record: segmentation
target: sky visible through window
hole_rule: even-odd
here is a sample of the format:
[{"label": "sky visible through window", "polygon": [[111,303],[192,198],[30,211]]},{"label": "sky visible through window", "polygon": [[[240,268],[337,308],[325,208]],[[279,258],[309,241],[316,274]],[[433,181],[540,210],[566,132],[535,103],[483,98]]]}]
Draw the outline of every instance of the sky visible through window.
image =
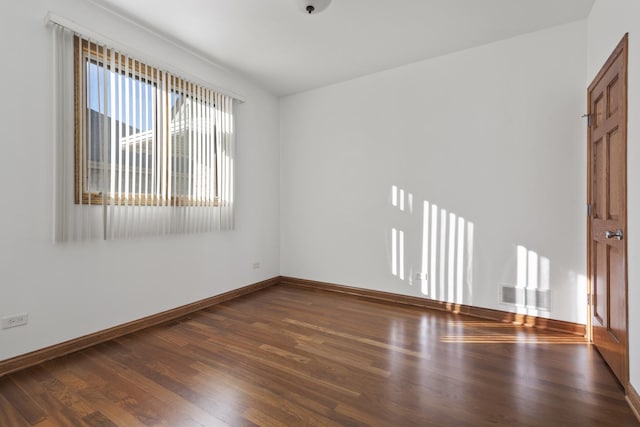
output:
[{"label": "sky visible through window", "polygon": [[[95,63],[87,62],[88,100],[88,105],[91,110],[104,114],[106,102],[106,115],[112,118],[111,103],[115,101],[115,119],[139,131],[146,131],[152,128],[153,123],[155,88],[153,84],[143,80],[124,76],[123,74],[114,73]],[[179,97],[177,93],[171,92],[171,106],[175,106]],[[111,89],[112,79],[115,85],[115,99],[111,100]],[[126,112],[126,105],[128,101],[129,108],[128,118]],[[128,86],[129,96],[127,101],[127,86]],[[105,84],[106,86],[106,100],[105,99]]]}]

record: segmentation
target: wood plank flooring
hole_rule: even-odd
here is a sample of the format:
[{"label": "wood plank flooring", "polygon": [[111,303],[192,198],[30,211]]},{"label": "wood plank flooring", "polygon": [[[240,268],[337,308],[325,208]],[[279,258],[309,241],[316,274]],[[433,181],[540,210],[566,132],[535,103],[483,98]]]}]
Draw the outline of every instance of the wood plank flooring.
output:
[{"label": "wood plank flooring", "polygon": [[536,330],[408,306],[373,301],[342,294],[278,285],[201,311],[178,321],[144,330],[44,364],[0,378],[0,426],[238,426],[596,426],[640,426],[626,402],[622,390],[596,350],[579,337]]}]

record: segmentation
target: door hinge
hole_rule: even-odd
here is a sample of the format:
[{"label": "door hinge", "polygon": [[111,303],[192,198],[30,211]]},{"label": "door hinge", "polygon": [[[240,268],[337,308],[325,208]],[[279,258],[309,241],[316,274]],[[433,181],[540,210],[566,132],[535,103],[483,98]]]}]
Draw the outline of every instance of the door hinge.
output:
[{"label": "door hinge", "polygon": [[591,127],[591,122],[592,114],[587,113],[587,114],[582,115],[581,117],[584,118],[586,117],[587,119],[587,126],[590,127]]},{"label": "door hinge", "polygon": [[592,205],[588,203],[587,206],[587,217],[591,217],[592,213]]},{"label": "door hinge", "polygon": [[588,293],[587,296],[587,305],[589,306],[593,305],[593,301],[592,294]]}]

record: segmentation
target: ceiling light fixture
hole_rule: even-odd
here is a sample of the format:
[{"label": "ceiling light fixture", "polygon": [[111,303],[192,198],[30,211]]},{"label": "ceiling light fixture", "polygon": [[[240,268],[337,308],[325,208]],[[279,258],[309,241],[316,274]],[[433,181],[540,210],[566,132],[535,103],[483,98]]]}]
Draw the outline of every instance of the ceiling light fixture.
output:
[{"label": "ceiling light fixture", "polygon": [[331,0],[295,0],[299,8],[303,13],[308,14],[316,14],[321,12],[327,8],[331,2]]}]

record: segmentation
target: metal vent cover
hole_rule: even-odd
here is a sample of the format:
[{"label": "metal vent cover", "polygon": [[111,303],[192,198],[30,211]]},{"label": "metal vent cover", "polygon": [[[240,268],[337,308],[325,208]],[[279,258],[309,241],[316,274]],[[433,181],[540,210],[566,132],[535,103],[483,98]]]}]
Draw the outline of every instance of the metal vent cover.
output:
[{"label": "metal vent cover", "polygon": [[500,303],[510,305],[548,311],[550,310],[550,290],[531,289],[506,285],[499,285],[500,299]]},{"label": "metal vent cover", "polygon": [[513,286],[502,285],[500,289],[500,302],[504,304],[518,305],[519,306],[524,305],[525,301],[525,297],[524,288],[513,287]]},{"label": "metal vent cover", "polygon": [[550,290],[530,289],[526,289],[526,295],[525,299],[527,307],[532,308],[548,311],[550,310]]}]

